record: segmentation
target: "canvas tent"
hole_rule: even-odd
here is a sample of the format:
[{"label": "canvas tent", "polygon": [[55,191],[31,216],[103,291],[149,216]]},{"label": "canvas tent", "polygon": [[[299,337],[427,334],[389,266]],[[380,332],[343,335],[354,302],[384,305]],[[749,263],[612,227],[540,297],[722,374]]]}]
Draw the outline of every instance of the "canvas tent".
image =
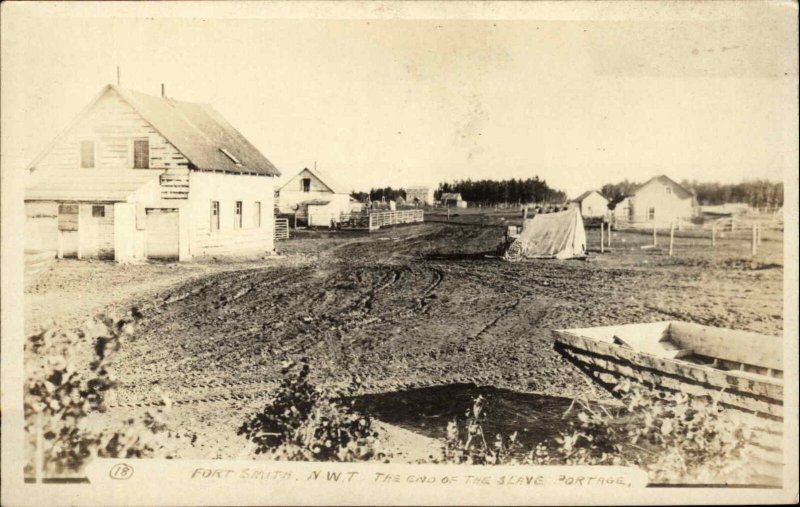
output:
[{"label": "canvas tent", "polygon": [[531,219],[525,220],[522,231],[506,252],[506,257],[510,260],[518,260],[522,258],[549,258],[564,259],[584,256],[586,252],[586,236],[582,218],[580,212],[576,207],[567,211],[545,214],[538,214]]}]

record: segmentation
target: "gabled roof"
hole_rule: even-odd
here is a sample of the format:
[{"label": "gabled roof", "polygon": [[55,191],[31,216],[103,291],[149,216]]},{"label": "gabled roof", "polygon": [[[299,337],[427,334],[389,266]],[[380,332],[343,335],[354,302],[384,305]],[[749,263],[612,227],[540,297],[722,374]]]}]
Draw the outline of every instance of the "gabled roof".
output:
[{"label": "gabled roof", "polygon": [[460,193],[443,193],[441,196],[441,200],[456,200],[458,201],[463,200],[462,197]]},{"label": "gabled roof", "polygon": [[306,171],[320,181],[334,193],[339,194],[350,194],[349,190],[338,182],[328,175],[323,173],[317,169],[305,168],[296,175],[296,176],[291,178],[278,189],[282,190],[298,175],[299,175]]},{"label": "gabled roof", "polygon": [[581,202],[587,198],[587,197],[593,193],[596,193],[605,199],[605,197],[599,192],[595,190],[588,190],[583,193],[576,198],[571,201],[572,202]]},{"label": "gabled roof", "polygon": [[109,84],[101,92],[78,117],[69,128],[58,137],[31,165],[32,168],[47,154],[54,145],[67,135],[73,126],[89,112],[94,104],[109,92],[116,93],[135,110],[189,160],[191,168],[203,170],[218,170],[236,173],[280,176],[280,171],[211,106],[207,104],[185,102],[166,97],[159,97],[117,87]]},{"label": "gabled roof", "polygon": [[666,185],[671,185],[684,193],[686,197],[690,197],[694,196],[694,193],[682,185],[676,182],[667,176],[665,175],[659,175],[650,179],[644,183],[640,185],[633,191],[633,195],[646,186],[652,183],[657,181]]}]

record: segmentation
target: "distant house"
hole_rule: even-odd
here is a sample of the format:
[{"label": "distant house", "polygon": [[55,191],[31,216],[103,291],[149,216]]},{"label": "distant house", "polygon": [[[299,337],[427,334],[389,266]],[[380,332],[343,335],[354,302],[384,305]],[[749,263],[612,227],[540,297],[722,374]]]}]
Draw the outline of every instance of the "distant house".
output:
[{"label": "distant house", "polygon": [[197,255],[274,250],[274,221],[273,217],[274,181],[280,174],[275,166],[209,105],[179,101],[165,96],[153,96],[107,84],[78,117],[29,165],[30,183],[25,191],[26,225],[26,248],[53,251],[59,256],[106,258],[122,262],[148,258],[187,259]]},{"label": "distant house", "polygon": [[663,174],[653,178],[636,188],[629,198],[629,220],[640,223],[654,223],[664,225],[681,220],[689,220],[697,215],[698,211],[695,196],[691,191]]},{"label": "distant house", "polygon": [[632,209],[630,196],[622,196],[611,201],[608,206],[609,208],[609,213],[615,222],[632,220]]},{"label": "distant house", "polygon": [[433,188],[425,186],[410,186],[406,188],[406,200],[407,204],[417,206],[432,205],[434,201],[434,192]]},{"label": "distant house", "polygon": [[341,215],[350,213],[350,193],[345,187],[337,182],[331,177],[315,169],[305,168],[279,188],[279,209],[282,214],[295,214],[297,223],[309,226],[328,226],[341,220]]},{"label": "distant house", "polygon": [[440,200],[441,200],[443,206],[447,207],[466,208],[467,206],[467,201],[464,201],[460,193],[443,193]]},{"label": "distant house", "polygon": [[568,207],[573,208],[578,208],[584,218],[600,218],[606,216],[608,212],[608,200],[596,190],[590,190],[583,193],[579,196],[568,203]]}]

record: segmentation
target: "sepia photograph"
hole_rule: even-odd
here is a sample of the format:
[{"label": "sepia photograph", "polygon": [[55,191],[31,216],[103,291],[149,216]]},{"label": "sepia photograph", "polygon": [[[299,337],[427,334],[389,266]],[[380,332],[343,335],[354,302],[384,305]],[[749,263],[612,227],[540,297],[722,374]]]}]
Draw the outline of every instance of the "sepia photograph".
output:
[{"label": "sepia photograph", "polygon": [[4,3],[2,7],[3,504],[179,504],[627,503],[637,493],[647,503],[685,502],[684,493],[705,492],[694,503],[797,501],[797,353],[798,7],[796,2],[601,2],[126,2]]}]

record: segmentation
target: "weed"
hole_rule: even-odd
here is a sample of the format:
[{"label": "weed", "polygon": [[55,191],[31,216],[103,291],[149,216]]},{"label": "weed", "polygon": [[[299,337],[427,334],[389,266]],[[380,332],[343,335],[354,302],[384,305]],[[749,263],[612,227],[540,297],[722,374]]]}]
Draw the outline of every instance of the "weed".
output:
[{"label": "weed", "polygon": [[309,364],[304,360],[300,362],[288,361],[282,366],[283,380],[266,406],[242,424],[237,433],[256,444],[256,454],[268,454],[275,459],[298,461],[363,461],[384,459],[386,455],[380,451],[379,434],[372,428],[372,418],[353,411],[352,406],[340,401],[341,393],[334,390],[317,389],[309,380]]}]

